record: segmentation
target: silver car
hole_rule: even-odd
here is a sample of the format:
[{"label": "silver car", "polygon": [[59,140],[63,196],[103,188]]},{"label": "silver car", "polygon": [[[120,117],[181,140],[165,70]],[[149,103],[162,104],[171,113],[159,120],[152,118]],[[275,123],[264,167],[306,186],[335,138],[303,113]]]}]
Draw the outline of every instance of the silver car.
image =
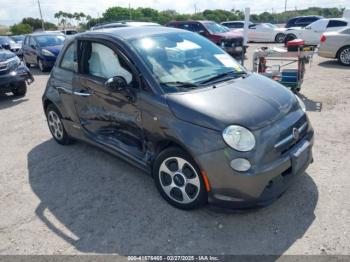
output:
[{"label": "silver car", "polygon": [[341,30],[334,32],[327,32],[322,35],[318,53],[318,55],[322,57],[329,58],[338,59],[339,62],[344,65],[350,66],[350,26]]}]

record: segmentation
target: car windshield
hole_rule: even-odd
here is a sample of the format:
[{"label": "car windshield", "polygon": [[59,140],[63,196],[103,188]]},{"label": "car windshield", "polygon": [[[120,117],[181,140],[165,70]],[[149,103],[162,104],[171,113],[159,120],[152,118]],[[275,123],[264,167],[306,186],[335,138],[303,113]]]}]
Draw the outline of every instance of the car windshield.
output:
[{"label": "car windshield", "polygon": [[197,34],[184,32],[180,33],[171,33],[163,34],[142,38],[132,40],[131,43],[145,62],[163,88],[165,93],[184,91],[199,88],[210,83],[210,80],[218,78],[223,79],[228,75],[235,77],[246,73],[245,69],[234,59],[213,43]]},{"label": "car windshield", "polygon": [[231,30],[225,26],[212,22],[208,22],[210,23],[204,23],[204,25],[208,31],[212,34],[219,33],[223,33],[228,32]]},{"label": "car windshield", "polygon": [[41,36],[36,36],[36,39],[38,43],[41,47],[50,46],[52,46],[63,45],[65,38],[65,36],[61,35],[39,35]]},{"label": "car windshield", "polygon": [[4,37],[0,37],[0,44],[14,44],[15,42],[14,40],[9,37],[5,36]]}]

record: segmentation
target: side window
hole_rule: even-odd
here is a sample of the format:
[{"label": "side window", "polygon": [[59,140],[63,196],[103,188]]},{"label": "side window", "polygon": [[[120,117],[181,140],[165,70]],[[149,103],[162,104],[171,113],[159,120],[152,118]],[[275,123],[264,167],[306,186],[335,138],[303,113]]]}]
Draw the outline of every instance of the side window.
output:
[{"label": "side window", "polygon": [[256,29],[257,24],[251,24],[250,26],[249,24],[249,29]]},{"label": "side window", "polygon": [[203,30],[204,30],[203,26],[202,26],[198,23],[191,23],[189,29],[190,31],[195,32],[199,32]]},{"label": "side window", "polygon": [[75,72],[75,68],[74,65],[77,60],[77,51],[76,44],[74,43],[72,43],[66,50],[60,64],[60,67],[67,70]]},{"label": "side window", "polygon": [[190,30],[190,25],[187,23],[181,23],[183,24],[179,24],[178,27],[179,28],[187,30]]},{"label": "side window", "polygon": [[30,37],[29,40],[29,45],[32,46],[36,46],[36,42],[33,37]]},{"label": "side window", "polygon": [[327,26],[327,28],[332,27],[342,27],[347,26],[347,22],[338,20],[330,20]]},{"label": "side window", "polygon": [[112,77],[119,76],[123,77],[130,86],[137,87],[133,80],[132,70],[129,67],[124,59],[110,48],[102,44],[93,42],[84,42],[84,54],[82,58],[82,63],[83,73],[96,77],[99,77],[107,80]]}]

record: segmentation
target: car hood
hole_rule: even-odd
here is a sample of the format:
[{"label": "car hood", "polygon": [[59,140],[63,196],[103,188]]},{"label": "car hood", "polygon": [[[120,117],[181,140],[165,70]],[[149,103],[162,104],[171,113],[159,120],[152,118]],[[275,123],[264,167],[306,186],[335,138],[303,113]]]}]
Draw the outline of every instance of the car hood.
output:
[{"label": "car hood", "polygon": [[42,49],[45,49],[49,51],[55,55],[57,56],[62,48],[64,46],[62,45],[58,45],[56,46],[52,46],[42,47]]},{"label": "car hood", "polygon": [[274,28],[274,31],[283,32],[287,31],[287,28]]},{"label": "car hood", "polygon": [[0,49],[0,62],[3,62],[7,60],[16,56],[15,54],[7,50]]},{"label": "car hood", "polygon": [[21,48],[22,45],[18,43],[11,43],[10,46],[11,49],[17,49]]},{"label": "car hood", "polygon": [[276,121],[291,111],[298,110],[299,106],[294,94],[285,87],[270,79],[256,74],[250,74],[249,77],[236,79],[216,85],[216,88],[211,87],[183,93],[176,93],[167,95],[167,101],[170,108],[177,118],[195,124],[216,130],[222,130],[229,125],[234,124],[243,126],[252,130],[256,130],[268,125]]},{"label": "car hood", "polygon": [[237,38],[242,37],[242,33],[236,30],[232,30],[224,33],[216,33],[212,35],[214,35],[219,36],[226,39]]}]

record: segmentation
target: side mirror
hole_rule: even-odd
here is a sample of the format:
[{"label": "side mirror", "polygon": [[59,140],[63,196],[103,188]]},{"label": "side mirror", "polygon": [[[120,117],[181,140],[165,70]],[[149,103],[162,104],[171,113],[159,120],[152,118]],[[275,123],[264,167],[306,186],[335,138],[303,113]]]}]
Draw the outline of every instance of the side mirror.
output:
[{"label": "side mirror", "polygon": [[33,49],[36,49],[36,46],[35,45],[31,45],[29,46]]},{"label": "side mirror", "polygon": [[126,80],[124,77],[120,76],[114,76],[116,77],[109,78],[105,83],[106,88],[107,88],[110,90],[115,92],[119,92],[126,89],[128,85]]},{"label": "side mirror", "polygon": [[311,26],[306,26],[305,29],[310,30],[311,28]]}]

